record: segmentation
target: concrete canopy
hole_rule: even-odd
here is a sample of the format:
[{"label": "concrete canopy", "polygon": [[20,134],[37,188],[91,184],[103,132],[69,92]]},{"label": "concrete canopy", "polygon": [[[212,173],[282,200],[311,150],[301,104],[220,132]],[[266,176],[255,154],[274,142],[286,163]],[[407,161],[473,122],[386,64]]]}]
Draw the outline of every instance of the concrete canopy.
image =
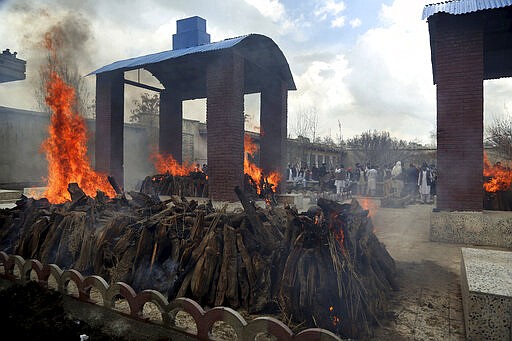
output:
[{"label": "concrete canopy", "polygon": [[439,171],[437,190],[437,209],[445,211],[482,211],[484,204],[483,173],[483,80],[512,76],[512,6],[510,0],[497,1],[479,0],[470,1],[460,0],[427,5],[424,10],[424,19],[427,18],[430,38],[433,78],[437,94],[437,167]]},{"label": "concrete canopy", "polygon": [[[211,199],[236,201],[235,187],[243,188],[244,170],[244,94],[260,93],[260,124],[263,134],[260,144],[260,166],[267,175],[269,171],[285,172],[287,125],[287,91],[296,89],[289,66],[282,52],[272,39],[257,33],[208,44],[209,36],[206,32],[206,21],[198,16],[177,21],[177,33],[173,38],[173,42],[179,42],[177,49],[115,62],[90,73],[96,75],[96,169],[113,176],[119,184],[123,184],[123,137],[122,124],[124,116],[124,83],[160,92],[159,153],[172,155],[178,162],[182,162],[182,104],[184,100],[207,98],[207,125],[208,191]],[[123,72],[143,68],[154,75],[165,88],[159,89],[125,79]],[[187,39],[192,37],[193,42],[189,45]]]},{"label": "concrete canopy", "polygon": [[468,13],[455,15],[442,12],[435,13],[428,17],[429,30],[430,34],[431,52],[433,71],[433,80],[435,85],[437,72],[435,67],[436,47],[435,40],[439,38],[438,25],[451,21],[461,20],[463,16],[465,22],[473,22],[474,25],[479,25],[483,34],[483,44],[484,80],[494,79],[512,76],[512,5],[501,8],[495,8]]},{"label": "concrete canopy", "polygon": [[152,73],[166,88],[171,86],[182,93],[184,100],[206,98],[206,67],[212,58],[221,57],[227,50],[231,50],[235,53],[241,55],[245,61],[245,76],[244,93],[247,94],[260,92],[263,87],[265,79],[279,77],[286,85],[288,90],[297,90],[287,61],[283,53],[274,41],[268,37],[258,34],[251,34],[244,36],[227,39],[222,41],[183,49],[166,51],[158,53],[115,62],[93,71],[88,75],[99,74],[113,71],[122,72],[143,68]]}]

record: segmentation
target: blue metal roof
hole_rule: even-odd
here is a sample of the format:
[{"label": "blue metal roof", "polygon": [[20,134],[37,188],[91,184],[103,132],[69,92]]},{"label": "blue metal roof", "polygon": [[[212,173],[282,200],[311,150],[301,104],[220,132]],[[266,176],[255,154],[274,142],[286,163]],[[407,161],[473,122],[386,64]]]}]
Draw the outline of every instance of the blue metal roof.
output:
[{"label": "blue metal roof", "polygon": [[463,14],[474,12],[482,10],[502,8],[508,6],[512,6],[512,0],[452,0],[439,3],[429,4],[424,7],[422,16],[422,20],[427,19],[431,16],[437,13],[443,12],[454,15]]},{"label": "blue metal roof", "polygon": [[195,46],[187,48],[175,50],[170,50],[124,60],[118,61],[102,67],[88,74],[89,75],[98,74],[119,69],[134,69],[142,67],[145,65],[160,62],[166,60],[172,59],[187,55],[231,48],[251,35],[239,36],[241,37],[232,38],[221,41],[203,45]]}]

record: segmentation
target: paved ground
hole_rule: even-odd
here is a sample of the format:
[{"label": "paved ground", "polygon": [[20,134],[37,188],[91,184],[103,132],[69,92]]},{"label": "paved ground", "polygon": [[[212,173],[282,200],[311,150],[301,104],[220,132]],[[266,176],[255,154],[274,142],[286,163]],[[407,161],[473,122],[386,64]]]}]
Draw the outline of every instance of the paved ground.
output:
[{"label": "paved ground", "polygon": [[389,316],[375,332],[375,336],[370,340],[465,340],[465,335],[460,286],[461,245],[437,243],[429,241],[430,212],[434,206],[418,204],[399,209],[387,208],[381,208],[378,200],[359,198],[360,203],[365,207],[369,208],[376,234],[380,241],[384,243],[397,264],[400,290],[394,293],[390,303]]}]

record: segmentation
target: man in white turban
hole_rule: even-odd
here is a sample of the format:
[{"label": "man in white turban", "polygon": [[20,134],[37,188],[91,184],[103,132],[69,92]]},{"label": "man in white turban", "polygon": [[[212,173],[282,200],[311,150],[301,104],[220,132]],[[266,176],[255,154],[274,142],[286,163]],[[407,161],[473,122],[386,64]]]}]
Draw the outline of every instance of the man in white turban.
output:
[{"label": "man in white turban", "polygon": [[400,197],[404,186],[403,175],[401,163],[401,161],[397,161],[393,168],[392,169],[391,173],[392,179],[392,183],[393,195],[396,197]]}]

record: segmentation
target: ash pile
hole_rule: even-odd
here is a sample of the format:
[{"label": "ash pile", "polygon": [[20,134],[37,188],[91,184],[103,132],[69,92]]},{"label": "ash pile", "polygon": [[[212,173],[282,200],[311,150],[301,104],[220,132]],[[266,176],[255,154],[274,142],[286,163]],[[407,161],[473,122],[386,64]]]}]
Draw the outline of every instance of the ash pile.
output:
[{"label": "ash pile", "polygon": [[111,199],[99,192],[96,198],[87,197],[76,184],[70,184],[71,201],[61,204],[51,204],[45,199],[22,198],[14,208],[0,210],[0,249],[8,253],[59,265],[63,269],[76,269],[85,275],[98,274],[110,283],[121,281],[128,283],[136,290],[155,289],[167,295],[169,300],[179,297],[190,297],[205,307],[226,306],[256,314],[278,315],[281,320],[297,329],[318,327],[330,330],[342,337],[363,338],[371,335],[371,330],[386,313],[389,295],[397,289],[395,262],[373,232],[373,225],[368,214],[355,199],[348,205],[322,199],[306,212],[298,212],[294,207],[271,205],[261,208],[239,188],[235,189],[244,210],[228,212],[226,206],[216,210],[210,201],[203,203],[176,196],[162,202],[159,197],[140,192],[122,193]]}]

